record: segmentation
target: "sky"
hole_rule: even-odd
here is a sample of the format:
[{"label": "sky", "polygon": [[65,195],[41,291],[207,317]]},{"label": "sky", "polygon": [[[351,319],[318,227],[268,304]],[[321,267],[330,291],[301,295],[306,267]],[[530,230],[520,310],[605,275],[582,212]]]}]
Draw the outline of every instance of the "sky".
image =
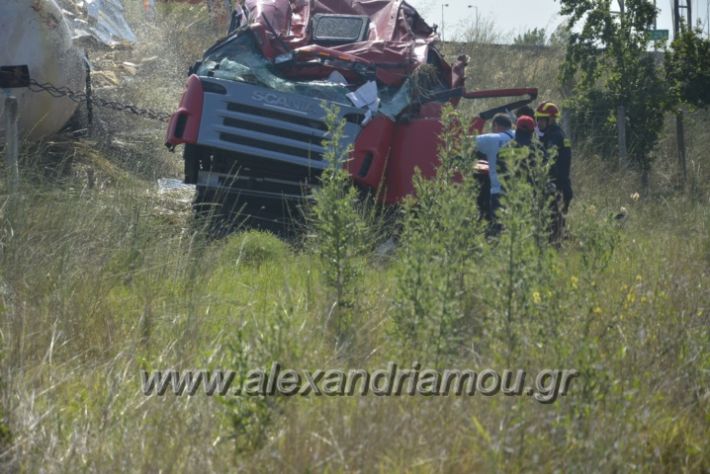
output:
[{"label": "sky", "polygon": [[[450,38],[452,34],[460,34],[465,28],[467,22],[474,23],[476,18],[476,9],[468,8],[468,4],[477,7],[480,17],[493,20],[499,31],[510,33],[510,43],[515,35],[533,28],[544,28],[550,33],[564,20],[559,14],[559,1],[549,0],[406,0],[422,14],[429,24],[441,24],[442,4],[450,4],[444,10],[445,35]],[[661,11],[658,23],[658,28],[671,30],[672,36],[672,0],[658,0],[658,6]],[[707,10],[710,0],[690,0],[692,4],[694,23],[698,17],[703,23],[707,32]]]}]

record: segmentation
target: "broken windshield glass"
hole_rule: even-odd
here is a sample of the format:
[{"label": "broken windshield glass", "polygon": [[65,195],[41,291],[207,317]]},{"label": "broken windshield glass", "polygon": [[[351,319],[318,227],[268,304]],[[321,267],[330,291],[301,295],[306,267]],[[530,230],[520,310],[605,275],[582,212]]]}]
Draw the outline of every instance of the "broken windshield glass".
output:
[{"label": "broken windshield glass", "polygon": [[243,33],[208,52],[205,58],[197,71],[198,75],[238,81],[261,85],[280,92],[301,94],[346,105],[351,105],[346,96],[350,91],[345,85],[328,81],[313,81],[303,82],[284,79],[275,73],[273,64],[264,58],[251,33]]},{"label": "broken windshield glass", "polygon": [[[273,64],[263,56],[252,33],[243,32],[210,49],[196,72],[199,75],[243,82],[263,86],[281,92],[305,95],[343,105],[353,105],[346,95],[358,88],[354,86],[349,88],[342,75],[337,75],[341,80],[311,81],[295,81],[286,79],[278,75]],[[394,120],[414,102],[426,102],[425,98],[432,93],[446,90],[442,83],[436,79],[436,71],[432,65],[424,65],[416,70],[400,87],[379,87],[377,91],[380,105],[378,111]]]}]

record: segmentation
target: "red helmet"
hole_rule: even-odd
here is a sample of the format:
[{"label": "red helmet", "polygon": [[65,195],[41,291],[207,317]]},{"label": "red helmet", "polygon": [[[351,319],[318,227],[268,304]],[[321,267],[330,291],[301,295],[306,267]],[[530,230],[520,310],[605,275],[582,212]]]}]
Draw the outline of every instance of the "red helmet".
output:
[{"label": "red helmet", "polygon": [[532,133],[535,129],[535,122],[533,118],[528,116],[522,116],[517,119],[516,124],[516,130]]},{"label": "red helmet", "polygon": [[561,112],[558,106],[551,102],[545,102],[540,104],[537,109],[535,113],[535,118],[555,118],[555,119],[559,118]]}]

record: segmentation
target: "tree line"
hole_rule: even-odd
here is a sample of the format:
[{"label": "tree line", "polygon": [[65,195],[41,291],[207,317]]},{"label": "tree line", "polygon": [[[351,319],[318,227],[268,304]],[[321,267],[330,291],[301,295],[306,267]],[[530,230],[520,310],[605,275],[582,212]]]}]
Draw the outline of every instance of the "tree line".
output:
[{"label": "tree line", "polygon": [[547,44],[567,47],[560,79],[569,96],[565,103],[569,118],[573,125],[576,140],[584,142],[594,152],[607,157],[622,153],[618,132],[624,130],[625,164],[642,172],[646,178],[652,165],[652,151],[657,145],[667,112],[677,112],[682,108],[707,108],[710,103],[710,39],[703,38],[702,31],[686,24],[668,47],[652,38],[658,11],[651,0],[618,0],[616,12],[609,0],[561,0],[560,14],[568,17],[568,21],[548,38],[544,29],[535,28],[516,37],[513,44],[542,46]]}]

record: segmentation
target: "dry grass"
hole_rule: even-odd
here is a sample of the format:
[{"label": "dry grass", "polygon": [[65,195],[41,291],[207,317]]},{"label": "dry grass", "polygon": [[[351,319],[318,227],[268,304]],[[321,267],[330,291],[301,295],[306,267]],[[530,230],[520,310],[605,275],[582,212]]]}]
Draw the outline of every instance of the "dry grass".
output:
[{"label": "dry grass", "polygon": [[[690,124],[690,154],[694,167],[692,193],[677,192],[670,134],[661,145],[651,194],[634,201],[639,177],[614,170],[600,158],[575,156],[574,179],[577,196],[570,218],[571,238],[556,258],[555,295],[543,294],[539,315],[560,322],[554,333],[529,334],[532,351],[526,355],[528,368],[572,367],[584,372],[568,397],[546,407],[524,398],[296,398],[261,401],[194,397],[144,397],[140,390],[139,369],[265,367],[275,360],[296,368],[380,368],[403,354],[392,320],[397,261],[382,262],[373,258],[365,270],[360,316],[354,320],[356,339],[346,355],[337,349],[327,323],[333,298],[322,278],[323,264],[306,251],[295,249],[269,235],[245,232],[220,241],[206,240],[184,212],[166,212],[150,181],[178,168],[175,158],[154,155],[163,136],[159,126],[146,130],[143,146],[128,136],[129,153],[85,143],[65,145],[58,154],[73,157],[68,172],[46,174],[47,148],[29,150],[23,166],[24,184],[18,197],[10,198],[0,186],[0,417],[0,470],[11,472],[216,472],[220,471],[355,472],[590,472],[706,472],[710,467],[709,351],[710,303],[710,213],[705,151],[710,140],[701,126],[705,114],[697,112]],[[558,53],[493,52],[472,46],[474,86],[552,85]],[[137,101],[154,95],[156,107],[173,105],[178,86],[166,65],[174,63],[169,55],[159,69],[166,82],[154,89],[127,87],[124,92]],[[502,367],[501,353],[494,351],[451,361],[457,367]],[[593,261],[609,232],[618,237],[609,266],[597,269]],[[625,227],[616,230],[607,218],[624,205],[631,215]],[[256,422],[233,438],[235,419]],[[87,186],[86,169],[93,169],[95,186]],[[480,310],[491,311],[495,304],[483,302]],[[549,88],[549,98],[558,98],[559,90]]]}]

